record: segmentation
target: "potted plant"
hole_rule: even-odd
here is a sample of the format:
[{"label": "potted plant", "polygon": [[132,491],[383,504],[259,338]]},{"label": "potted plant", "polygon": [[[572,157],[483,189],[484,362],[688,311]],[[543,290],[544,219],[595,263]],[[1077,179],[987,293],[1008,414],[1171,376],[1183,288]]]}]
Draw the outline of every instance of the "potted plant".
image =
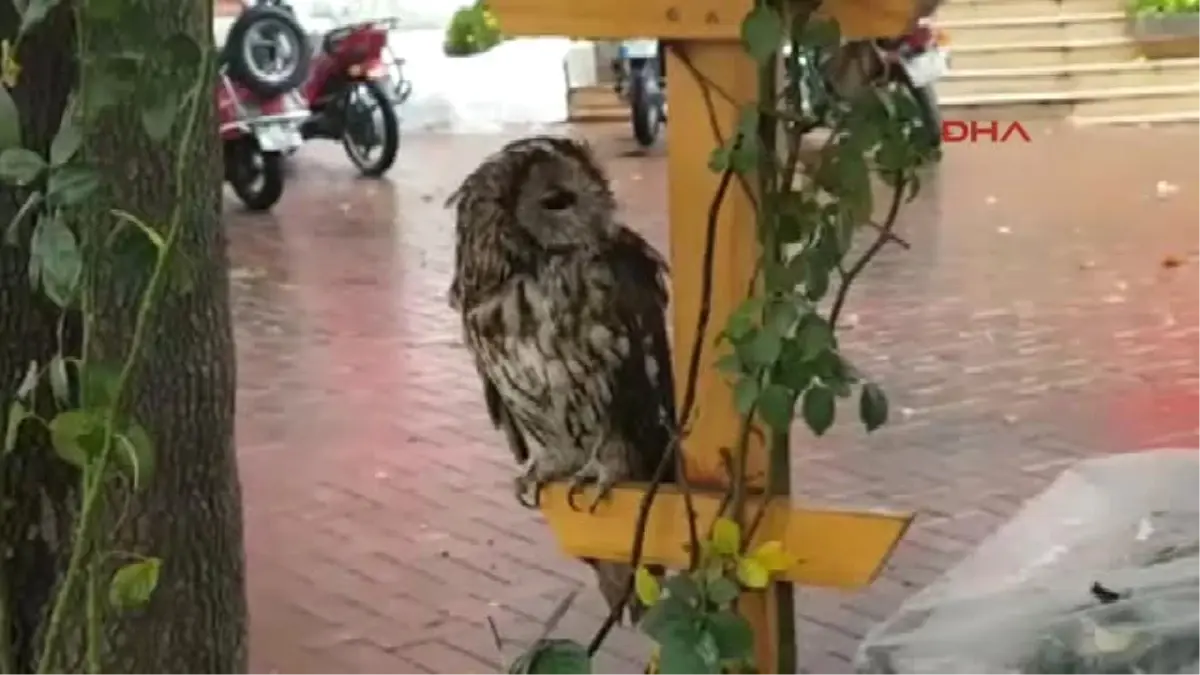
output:
[{"label": "potted plant", "polygon": [[470,6],[461,8],[453,16],[447,28],[443,51],[449,56],[469,56],[487,51],[499,43],[503,39],[495,17],[485,0],[477,0]]},{"label": "potted plant", "polygon": [[1176,58],[1200,56],[1200,0],[1130,0],[1128,7],[1130,34],[1138,43],[1143,54],[1149,58]]}]

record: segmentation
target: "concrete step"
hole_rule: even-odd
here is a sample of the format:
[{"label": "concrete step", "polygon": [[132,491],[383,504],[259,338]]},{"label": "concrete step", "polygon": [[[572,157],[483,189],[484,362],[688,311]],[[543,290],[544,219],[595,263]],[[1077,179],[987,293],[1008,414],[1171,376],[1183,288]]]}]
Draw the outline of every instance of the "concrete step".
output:
[{"label": "concrete step", "polygon": [[935,17],[936,23],[964,20],[977,20],[1022,17],[1056,16],[1064,14],[1077,14],[1118,11],[1124,9],[1124,4],[1118,0],[948,0],[939,9]]},{"label": "concrete step", "polygon": [[1087,40],[1125,37],[1127,21],[1126,14],[1120,11],[1109,11],[1075,14],[1063,14],[977,19],[938,22],[937,27],[943,31],[952,47],[982,44]]},{"label": "concrete step", "polygon": [[960,70],[981,70],[991,68],[1014,68],[1094,63],[1116,63],[1140,59],[1141,53],[1136,43],[1127,37],[1116,37],[1081,40],[1069,40],[1061,39],[1031,42],[976,44],[955,43],[951,35],[950,52],[950,68]]},{"label": "concrete step", "polygon": [[964,97],[945,97],[939,101],[946,120],[1014,120],[1084,118],[1113,118],[1134,115],[1171,115],[1188,114],[1197,110],[1200,93],[1200,82],[1183,85],[1116,88],[1062,92],[1047,91],[1043,92],[976,95]]},{"label": "concrete step", "polygon": [[1179,124],[1195,124],[1200,123],[1200,109],[1195,111],[1175,113],[1142,114],[1100,117],[1088,117],[1072,116],[1069,121],[1078,126],[1116,125],[1131,126],[1149,126]]},{"label": "concrete step", "polygon": [[972,70],[952,69],[937,85],[938,96],[955,98],[991,94],[1083,91],[1110,88],[1186,85],[1200,81],[1200,59],[1172,59],[1166,60],[1089,64],[1070,64],[1014,68],[993,68]]},{"label": "concrete step", "polygon": [[616,93],[611,86],[597,85],[572,89],[568,95],[568,117],[571,122],[601,122],[627,120],[629,116],[628,106]]}]

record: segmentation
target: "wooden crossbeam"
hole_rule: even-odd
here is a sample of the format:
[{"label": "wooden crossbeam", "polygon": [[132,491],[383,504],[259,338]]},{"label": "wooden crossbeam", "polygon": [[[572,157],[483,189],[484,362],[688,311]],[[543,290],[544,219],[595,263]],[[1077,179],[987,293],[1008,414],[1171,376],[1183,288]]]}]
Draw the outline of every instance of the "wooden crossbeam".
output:
[{"label": "wooden crossbeam", "polygon": [[[910,513],[875,510],[849,510],[806,508],[793,508],[782,498],[771,499],[750,547],[765,541],[780,540],[793,563],[780,577],[792,583],[849,590],[864,587],[874,580],[913,519]],[[614,489],[611,501],[602,502],[594,514],[572,510],[566,503],[564,486],[548,485],[542,496],[542,510],[562,549],[571,556],[623,561],[629,560],[644,489],[638,485]],[[684,497],[672,486],[662,486],[654,499],[647,523],[643,561],[681,569],[688,565],[688,530]],[[722,494],[693,489],[693,502],[698,518],[698,531],[704,538],[721,506]],[[762,506],[762,497],[748,499],[748,512],[754,516]],[[590,503],[590,495],[577,500],[583,504]]]},{"label": "wooden crossbeam", "polygon": [[[708,40],[738,40],[742,20],[754,5],[754,0],[567,0],[492,0],[490,4],[498,16],[502,30],[511,35],[569,36],[593,39],[619,39],[654,36],[664,39]],[[909,0],[838,0],[823,2],[820,13],[837,19],[845,37],[853,39],[896,36],[903,33],[912,19],[914,4]]]}]

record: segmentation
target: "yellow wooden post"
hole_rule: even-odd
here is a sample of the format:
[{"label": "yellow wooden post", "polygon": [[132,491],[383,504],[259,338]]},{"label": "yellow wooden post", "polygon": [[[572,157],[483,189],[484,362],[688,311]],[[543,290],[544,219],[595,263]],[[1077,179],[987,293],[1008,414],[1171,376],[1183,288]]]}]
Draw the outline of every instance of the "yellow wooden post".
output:
[{"label": "yellow wooden post", "polygon": [[[754,4],[748,0],[490,0],[504,33],[511,35],[556,35],[608,39],[654,36],[672,40],[688,61],[667,49],[668,141],[670,243],[676,384],[681,400],[700,306],[707,215],[720,179],[707,168],[711,151],[720,144],[712,126],[714,116],[721,140],[733,137],[740,105],[757,99],[757,69],[738,41],[741,21]],[[737,448],[739,420],[728,385],[712,365],[718,356],[711,346],[729,314],[744,298],[758,255],[754,206],[737,183],[726,192],[718,220],[710,321],[697,391],[696,416],[683,450],[691,483],[705,487],[693,491],[701,532],[707,532],[721,504],[725,471],[720,448]],[[748,508],[756,509],[764,498],[770,501],[753,543],[779,539],[796,562],[781,575],[783,581],[852,589],[871,583],[911,520],[911,514],[793,508],[789,495],[751,498]],[[616,490],[611,501],[592,515],[567,508],[563,486],[552,486],[542,500],[544,514],[564,550],[574,556],[628,561],[644,488],[629,486]],[[795,672],[790,590],[777,583],[764,593],[745,594],[738,605],[755,630],[759,672]],[[688,531],[682,496],[670,488],[661,489],[648,520],[643,562],[686,567]],[[857,37],[901,34],[911,15],[912,0],[835,0],[821,9],[838,19],[843,35]],[[762,488],[767,462],[766,450],[756,435],[748,459],[748,477]],[[693,67],[712,89],[710,114],[702,83],[690,71]]]}]

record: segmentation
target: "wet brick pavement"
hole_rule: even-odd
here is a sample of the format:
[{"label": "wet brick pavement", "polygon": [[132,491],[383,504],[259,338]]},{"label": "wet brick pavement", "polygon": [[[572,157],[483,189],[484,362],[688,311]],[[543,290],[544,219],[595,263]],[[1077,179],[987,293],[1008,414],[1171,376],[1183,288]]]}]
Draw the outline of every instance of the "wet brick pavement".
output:
[{"label": "wet brick pavement", "polygon": [[[389,182],[358,181],[337,146],[315,144],[298,155],[286,195],[272,216],[247,216],[229,196],[240,373],[238,440],[245,494],[252,619],[252,667],[257,672],[497,672],[497,657],[485,621],[490,615],[507,638],[527,637],[560,597],[589,573],[557,551],[539,516],[516,507],[510,495],[511,464],[500,437],[488,425],[477,385],[444,299],[451,265],[452,219],[440,205],[457,180],[504,137],[408,137]],[[809,672],[846,672],[857,639],[917,587],[933,579],[1075,458],[1143,447],[1197,445],[1197,130],[1182,128],[1038,132],[1030,145],[956,146],[900,225],[913,250],[889,249],[853,294],[847,346],[862,368],[884,385],[893,403],[893,423],[869,438],[848,418],[820,441],[798,432],[795,442],[795,484],[804,497],[822,502],[914,508],[920,517],[879,582],[857,595],[804,590],[799,598],[801,662]],[[663,153],[631,158],[625,129],[589,129],[624,198],[629,222],[665,246]],[[646,643],[632,633],[617,633],[604,654],[603,672],[636,672]],[[602,615],[599,597],[590,591],[562,625],[566,635],[589,636]]]}]

